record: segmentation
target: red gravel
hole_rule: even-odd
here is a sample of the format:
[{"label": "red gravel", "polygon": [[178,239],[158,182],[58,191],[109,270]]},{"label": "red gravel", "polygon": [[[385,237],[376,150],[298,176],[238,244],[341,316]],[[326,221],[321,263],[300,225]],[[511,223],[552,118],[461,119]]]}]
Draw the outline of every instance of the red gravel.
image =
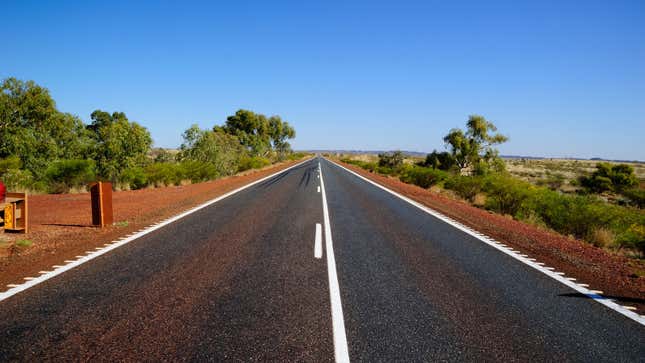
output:
[{"label": "red gravel", "polygon": [[7,284],[24,282],[23,278],[29,276],[37,276],[38,271],[51,269],[52,265],[61,264],[66,260],[74,257],[166,218],[170,217],[192,207],[297,163],[297,161],[278,164],[261,170],[253,171],[213,181],[190,185],[117,192],[113,193],[113,206],[115,226],[102,229],[91,226],[91,209],[89,193],[57,195],[35,195],[29,197],[30,232],[26,235],[18,234],[0,234],[0,239],[13,243],[18,240],[27,239],[33,243],[29,248],[12,247],[9,257],[0,257],[0,291],[4,291]]},{"label": "red gravel", "polygon": [[374,181],[423,204],[466,225],[498,240],[564,273],[568,276],[577,278],[579,283],[588,283],[591,288],[604,291],[603,295],[616,300],[623,304],[637,307],[641,314],[645,310],[645,277],[641,276],[645,268],[645,263],[614,254],[579,240],[574,239],[478,208],[466,203],[414,185],[404,183],[397,179],[375,174],[356,166],[336,161],[340,164]]}]

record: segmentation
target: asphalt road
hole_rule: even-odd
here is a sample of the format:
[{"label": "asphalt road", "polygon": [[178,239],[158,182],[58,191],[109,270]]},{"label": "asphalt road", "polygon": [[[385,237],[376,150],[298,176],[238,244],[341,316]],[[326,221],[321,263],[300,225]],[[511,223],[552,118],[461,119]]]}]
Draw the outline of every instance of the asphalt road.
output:
[{"label": "asphalt road", "polygon": [[[570,288],[496,250],[473,237],[391,195],[323,159],[314,159],[251,187],[73,269],[0,302],[0,361],[141,361],[328,361],[348,359],[355,361],[645,361],[645,328],[636,322],[578,294]],[[316,224],[321,224],[323,257],[314,258]],[[325,225],[323,194],[326,198],[329,224]],[[321,162],[323,185],[317,170]]]}]

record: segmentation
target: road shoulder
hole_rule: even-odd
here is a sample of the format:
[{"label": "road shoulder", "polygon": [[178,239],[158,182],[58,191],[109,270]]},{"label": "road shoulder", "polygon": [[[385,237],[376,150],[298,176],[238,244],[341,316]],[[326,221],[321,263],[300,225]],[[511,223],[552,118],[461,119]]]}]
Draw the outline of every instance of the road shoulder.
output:
[{"label": "road shoulder", "polygon": [[350,165],[335,160],[333,161],[358,174],[460,222],[465,225],[500,241],[578,280],[604,292],[604,296],[623,304],[637,307],[640,314],[645,310],[645,278],[638,274],[638,265],[624,257],[613,255],[601,249],[580,241],[568,238],[559,234],[488,212],[465,203],[416,186],[404,183],[398,180],[369,172],[356,166]]}]

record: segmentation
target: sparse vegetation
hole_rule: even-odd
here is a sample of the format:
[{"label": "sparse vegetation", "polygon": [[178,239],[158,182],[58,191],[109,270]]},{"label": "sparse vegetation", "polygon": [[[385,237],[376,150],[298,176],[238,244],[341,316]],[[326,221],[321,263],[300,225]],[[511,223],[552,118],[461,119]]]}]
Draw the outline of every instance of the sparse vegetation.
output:
[{"label": "sparse vegetation", "polygon": [[15,242],[15,246],[21,248],[26,248],[30,247],[33,243],[31,240],[27,239],[20,239]]},{"label": "sparse vegetation", "polygon": [[[626,255],[643,257],[645,253],[645,212],[641,211],[645,198],[645,191],[637,185],[643,181],[644,171],[641,164],[609,163],[600,163],[589,161],[567,160],[563,161],[514,159],[503,162],[491,146],[506,139],[490,135],[495,142],[489,143],[475,155],[471,149],[460,148],[475,131],[459,132],[452,130],[445,140],[467,138],[450,144],[452,153],[434,151],[422,160],[402,157],[396,167],[382,161],[384,157],[380,154],[377,163],[373,157],[361,156],[346,156],[340,160],[376,173],[397,176],[401,181],[425,188],[438,185],[477,206],[564,234],[584,240],[599,247],[625,252]],[[492,124],[486,121],[488,128]]]}]

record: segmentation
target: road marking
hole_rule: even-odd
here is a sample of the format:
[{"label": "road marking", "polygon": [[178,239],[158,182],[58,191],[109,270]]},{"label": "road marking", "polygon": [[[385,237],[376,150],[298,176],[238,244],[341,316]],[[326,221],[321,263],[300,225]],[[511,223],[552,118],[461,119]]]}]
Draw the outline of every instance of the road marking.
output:
[{"label": "road marking", "polygon": [[315,239],[314,256],[315,258],[320,259],[322,256],[322,228],[320,223],[316,223],[315,234]]},{"label": "road marking", "polygon": [[339,363],[349,362],[349,355],[341,300],[335,260],[333,249],[333,245],[330,220],[329,215],[324,184],[320,162],[318,164],[322,195],[325,235],[325,246],[327,258],[328,275],[330,294],[333,333],[335,356],[335,361]]},{"label": "road marking", "polygon": [[320,186],[317,187],[317,192],[320,193]]},{"label": "road marking", "polygon": [[100,250],[92,252],[84,256],[76,256],[78,260],[64,260],[67,264],[48,273],[35,278],[31,277],[25,278],[26,282],[1,293],[0,291],[0,302],[6,300],[12,296],[28,289],[54,277],[74,268],[111,251],[133,241],[164,227],[200,210],[214,204],[219,201],[257,184],[281,174],[312,160],[311,158],[303,161],[265,177],[259,179],[220,196],[163,221],[153,227],[145,229],[140,232],[134,233],[126,237],[121,239],[117,242]]},{"label": "road marking", "polygon": [[401,199],[440,220],[485,243],[503,253],[535,269],[561,283],[605,306],[637,322],[642,325],[645,325],[645,317],[627,309],[616,303],[607,299],[587,288],[589,286],[583,286],[555,273],[547,268],[543,267],[544,263],[535,262],[514,253],[505,248],[503,244],[495,243],[491,238],[484,236],[479,236],[469,227],[455,223],[442,214],[420,203],[400,194],[330,160],[325,159],[332,164],[383,190]]}]

